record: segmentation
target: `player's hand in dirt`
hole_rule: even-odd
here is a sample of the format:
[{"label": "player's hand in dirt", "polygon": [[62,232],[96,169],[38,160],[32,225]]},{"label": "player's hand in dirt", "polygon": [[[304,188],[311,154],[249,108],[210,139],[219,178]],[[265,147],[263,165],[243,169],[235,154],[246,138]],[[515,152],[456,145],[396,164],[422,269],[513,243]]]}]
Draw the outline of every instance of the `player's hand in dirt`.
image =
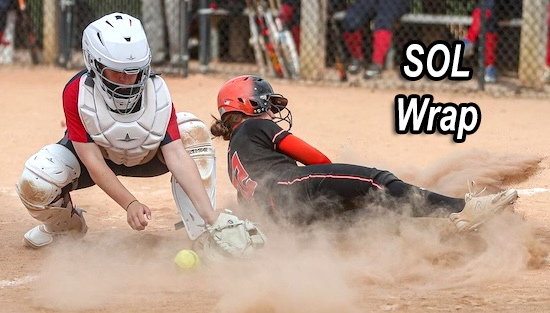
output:
[{"label": "player's hand in dirt", "polygon": [[144,230],[148,223],[151,218],[151,212],[149,208],[144,204],[138,201],[134,201],[128,206],[127,211],[127,221],[131,228],[135,230]]}]

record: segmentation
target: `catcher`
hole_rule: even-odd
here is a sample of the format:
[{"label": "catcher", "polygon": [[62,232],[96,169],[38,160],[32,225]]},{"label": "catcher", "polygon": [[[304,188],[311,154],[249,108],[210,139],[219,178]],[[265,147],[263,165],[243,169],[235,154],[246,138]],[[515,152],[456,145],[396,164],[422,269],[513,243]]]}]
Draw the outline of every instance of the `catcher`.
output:
[{"label": "catcher", "polygon": [[[497,213],[503,210],[517,199],[517,190],[511,189],[484,196],[472,192],[472,187],[464,199],[445,196],[404,182],[388,171],[356,165],[332,163],[328,157],[288,131],[292,125],[292,118],[287,106],[288,100],[275,92],[267,81],[257,76],[245,75],[228,80],[218,92],[217,105],[221,119],[215,119],[211,127],[211,134],[229,141],[228,158],[228,171],[230,180],[237,190],[239,200],[254,207],[264,208],[273,216],[306,223],[328,217],[339,216],[346,212],[367,208],[375,202],[403,214],[403,208],[410,208],[412,217],[432,216],[442,210],[446,212],[459,231],[473,230]],[[283,121],[289,124],[288,130],[281,128],[277,123]]]},{"label": "catcher", "polygon": [[176,112],[167,86],[162,78],[150,70],[151,55],[146,35],[139,20],[126,14],[112,13],[93,22],[83,30],[82,46],[86,69],[72,77],[64,88],[62,98],[67,129],[63,138],[55,144],[47,145],[27,160],[15,190],[32,217],[43,223],[24,233],[24,245],[34,248],[41,248],[51,243],[57,236],[70,234],[82,237],[88,230],[82,210],[73,205],[70,195],[71,191],[97,185],[127,212],[127,221],[132,230],[144,230],[152,216],[151,209],[126,188],[116,176],[151,177],[171,172],[172,176],[172,191],[189,237],[194,240],[206,232],[205,257],[213,259],[229,256],[243,256],[264,245],[265,237],[251,222],[239,219],[234,214],[215,212],[215,155],[207,128],[203,122],[190,113]]}]

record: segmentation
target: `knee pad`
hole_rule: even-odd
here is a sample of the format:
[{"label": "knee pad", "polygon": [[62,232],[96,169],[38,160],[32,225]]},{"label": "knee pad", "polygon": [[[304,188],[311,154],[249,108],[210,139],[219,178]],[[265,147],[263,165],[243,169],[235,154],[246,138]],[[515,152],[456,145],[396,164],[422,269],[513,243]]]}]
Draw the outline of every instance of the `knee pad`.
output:
[{"label": "knee pad", "polygon": [[78,160],[72,152],[64,146],[57,144],[51,144],[43,148],[37,153],[32,156],[26,161],[24,169],[16,186],[16,190],[25,207],[31,210],[39,210],[62,198],[62,189],[70,184],[72,189],[76,188],[77,179],[80,176],[81,170]]},{"label": "knee pad", "polygon": [[[185,112],[177,112],[177,118],[178,128],[184,145],[189,152],[194,152],[190,149],[197,147],[204,146],[212,147],[212,142],[209,131],[207,127],[204,122],[191,113]],[[205,152],[206,150],[201,151]],[[211,150],[213,151],[213,147]]]},{"label": "knee pad", "polygon": [[177,112],[177,119],[178,127],[181,137],[181,139],[187,151],[195,161],[202,178],[206,185],[206,180],[210,180],[215,183],[215,171],[216,167],[215,160],[215,150],[213,146],[209,131],[204,122],[192,114],[185,112]]}]

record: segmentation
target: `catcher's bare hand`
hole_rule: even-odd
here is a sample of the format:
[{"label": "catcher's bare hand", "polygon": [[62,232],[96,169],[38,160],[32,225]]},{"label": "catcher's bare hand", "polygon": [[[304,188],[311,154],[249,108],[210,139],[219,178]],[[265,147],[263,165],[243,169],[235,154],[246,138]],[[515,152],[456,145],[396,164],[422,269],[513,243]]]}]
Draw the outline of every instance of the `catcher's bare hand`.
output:
[{"label": "catcher's bare hand", "polygon": [[138,201],[134,201],[128,206],[127,211],[127,222],[133,230],[144,230],[148,223],[151,218],[151,212],[147,205],[141,203]]}]

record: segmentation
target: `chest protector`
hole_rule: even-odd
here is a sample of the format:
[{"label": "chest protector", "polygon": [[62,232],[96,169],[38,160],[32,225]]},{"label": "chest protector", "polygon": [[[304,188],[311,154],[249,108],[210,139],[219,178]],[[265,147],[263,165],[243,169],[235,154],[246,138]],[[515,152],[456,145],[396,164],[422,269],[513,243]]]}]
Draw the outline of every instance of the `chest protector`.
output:
[{"label": "chest protector", "polygon": [[164,80],[157,76],[148,79],[142,97],[141,106],[137,112],[125,114],[121,114],[111,111],[103,99],[97,87],[94,87],[93,80],[85,74],[81,77],[78,102],[79,114],[87,133],[100,148],[105,158],[110,160],[119,165],[132,166],[146,163],[154,157],[166,132],[171,113],[172,103],[170,95]]}]

